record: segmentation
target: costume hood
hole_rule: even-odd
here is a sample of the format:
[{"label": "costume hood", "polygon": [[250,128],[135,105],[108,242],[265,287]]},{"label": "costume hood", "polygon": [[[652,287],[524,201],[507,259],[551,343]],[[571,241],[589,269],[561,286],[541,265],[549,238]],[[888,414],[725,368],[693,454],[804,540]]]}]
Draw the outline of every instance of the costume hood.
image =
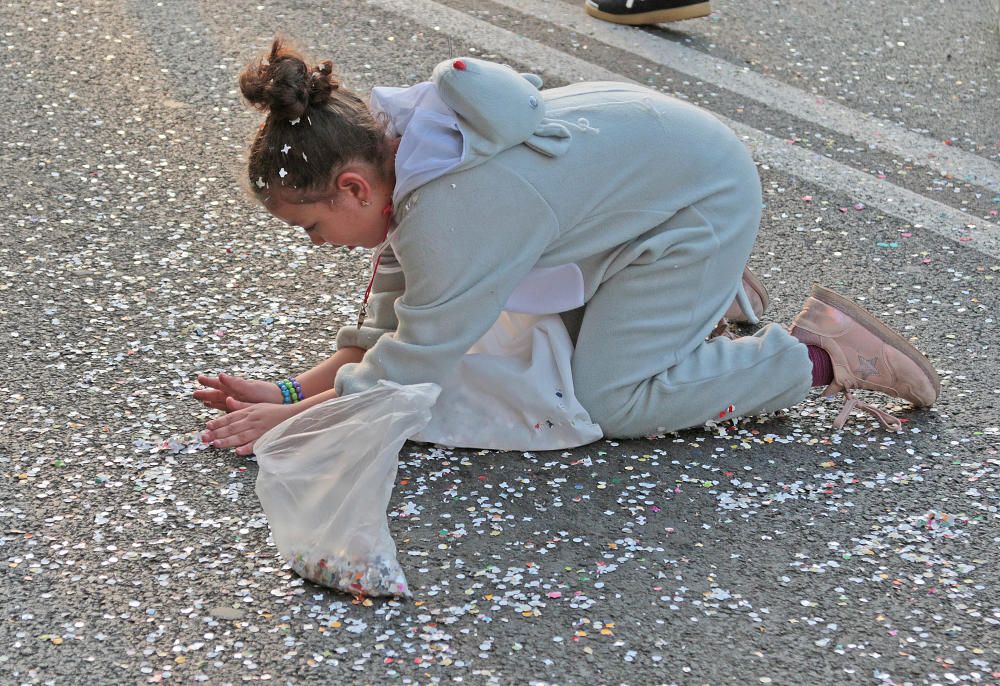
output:
[{"label": "costume hood", "polygon": [[[440,63],[434,70],[431,80],[408,88],[375,87],[371,96],[372,109],[389,117],[390,132],[401,137],[395,160],[396,181],[392,202],[398,207],[412,191],[436,178],[482,164],[507,149],[522,144],[545,156],[555,157],[569,148],[573,130],[597,132],[585,121],[571,123],[548,118],[540,91],[541,79],[534,74],[519,74],[509,67],[473,58],[460,58]],[[583,273],[575,263],[546,268],[536,268],[521,282],[508,299],[505,310],[534,314],[562,312],[581,306],[584,301]]]},{"label": "costume hood", "polygon": [[395,204],[419,186],[446,174],[477,166],[513,146],[524,144],[543,155],[555,157],[569,148],[573,129],[588,130],[587,122],[571,123],[547,118],[544,98],[540,92],[542,80],[534,74],[519,74],[508,66],[469,57],[441,62],[433,71],[431,80],[409,88],[376,87],[372,92],[371,103],[374,110],[388,115],[393,133],[402,136],[396,159],[396,185],[393,196]]}]

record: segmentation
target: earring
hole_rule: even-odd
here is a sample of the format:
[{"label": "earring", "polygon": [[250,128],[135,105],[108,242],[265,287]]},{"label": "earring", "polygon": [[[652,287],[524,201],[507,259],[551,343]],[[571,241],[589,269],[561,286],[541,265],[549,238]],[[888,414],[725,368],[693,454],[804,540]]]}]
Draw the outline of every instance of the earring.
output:
[{"label": "earring", "polygon": [[367,207],[371,205],[371,204],[369,201],[365,200],[361,200],[361,206],[363,207]]}]

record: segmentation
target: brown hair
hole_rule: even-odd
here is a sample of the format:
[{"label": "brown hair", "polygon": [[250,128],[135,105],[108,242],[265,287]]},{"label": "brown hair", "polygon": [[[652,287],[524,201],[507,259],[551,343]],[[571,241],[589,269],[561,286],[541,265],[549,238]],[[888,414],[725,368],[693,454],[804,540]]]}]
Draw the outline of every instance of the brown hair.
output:
[{"label": "brown hair", "polygon": [[294,192],[298,200],[325,195],[342,168],[350,162],[371,163],[380,175],[384,175],[388,156],[385,125],[376,118],[362,99],[341,86],[329,60],[309,67],[302,55],[279,37],[273,41],[270,52],[245,67],[239,77],[240,89],[245,99],[255,108],[268,114],[258,130],[249,149],[247,170],[250,189],[263,202],[278,193],[285,197],[288,192]]}]

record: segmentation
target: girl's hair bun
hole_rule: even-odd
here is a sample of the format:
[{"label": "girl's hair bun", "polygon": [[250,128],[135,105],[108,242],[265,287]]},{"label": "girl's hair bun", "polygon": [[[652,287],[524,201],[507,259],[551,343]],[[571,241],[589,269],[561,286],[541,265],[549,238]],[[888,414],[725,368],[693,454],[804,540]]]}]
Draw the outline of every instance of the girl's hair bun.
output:
[{"label": "girl's hair bun", "polygon": [[257,129],[247,155],[247,177],[250,191],[263,202],[314,202],[316,198],[329,198],[337,194],[333,182],[348,162],[370,163],[386,182],[392,179],[392,166],[385,121],[374,116],[367,103],[338,82],[332,62],[325,61],[314,67],[279,37],[274,41],[269,52],[247,66],[240,75],[240,88],[248,103],[267,114],[266,119]]},{"label": "girl's hair bun", "polygon": [[308,66],[303,56],[279,37],[275,39],[267,56],[248,65],[240,74],[239,83],[244,98],[257,109],[267,112],[276,117],[295,120],[303,116],[309,107],[323,107],[329,102],[331,95],[340,85],[334,72],[332,62],[325,61],[315,66]]}]

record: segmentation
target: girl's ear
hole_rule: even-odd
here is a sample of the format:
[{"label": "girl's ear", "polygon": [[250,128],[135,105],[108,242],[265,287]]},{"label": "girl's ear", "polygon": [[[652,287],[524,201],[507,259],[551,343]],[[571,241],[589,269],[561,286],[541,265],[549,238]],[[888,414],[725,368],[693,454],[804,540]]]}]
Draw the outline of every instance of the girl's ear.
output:
[{"label": "girl's ear", "polygon": [[362,174],[355,171],[344,171],[336,179],[335,185],[338,192],[346,192],[350,194],[353,199],[359,202],[371,202],[372,188],[371,183],[368,178]]}]

